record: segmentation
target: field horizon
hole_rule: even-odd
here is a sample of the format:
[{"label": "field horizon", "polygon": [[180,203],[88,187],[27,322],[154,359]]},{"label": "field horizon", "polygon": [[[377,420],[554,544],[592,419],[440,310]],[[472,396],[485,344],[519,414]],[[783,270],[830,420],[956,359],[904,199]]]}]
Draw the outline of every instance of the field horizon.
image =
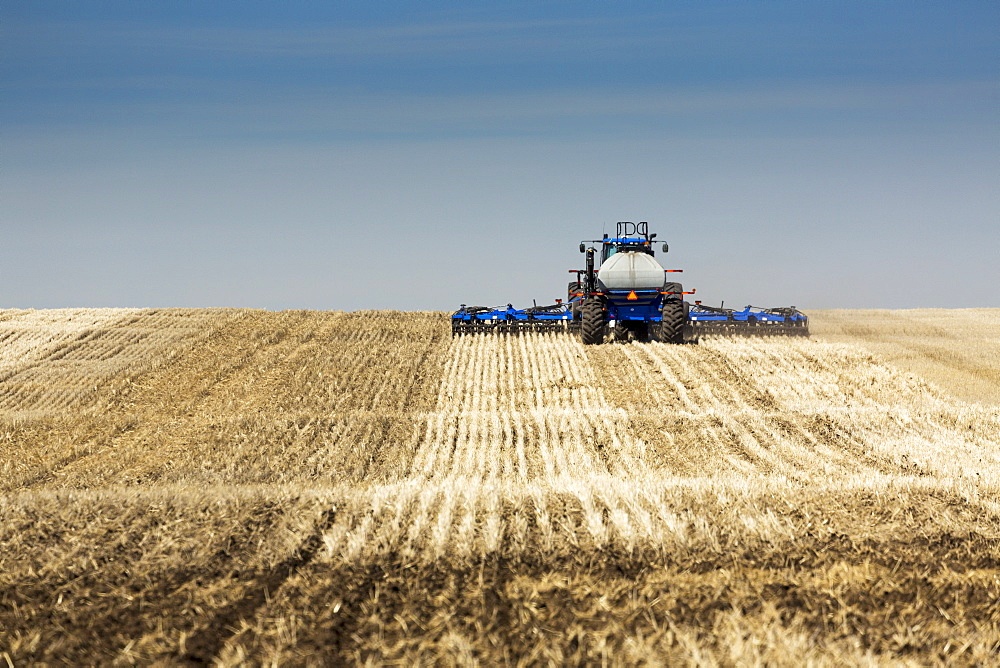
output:
[{"label": "field horizon", "polygon": [[570,334],[452,338],[445,314],[429,312],[262,311],[245,309],[0,309],[0,656],[10,663],[319,664],[337,662],[756,664],[982,664],[997,660],[1000,637],[1000,309],[928,309],[897,311],[810,311],[811,339],[708,339],[697,345],[637,343],[584,346]]}]

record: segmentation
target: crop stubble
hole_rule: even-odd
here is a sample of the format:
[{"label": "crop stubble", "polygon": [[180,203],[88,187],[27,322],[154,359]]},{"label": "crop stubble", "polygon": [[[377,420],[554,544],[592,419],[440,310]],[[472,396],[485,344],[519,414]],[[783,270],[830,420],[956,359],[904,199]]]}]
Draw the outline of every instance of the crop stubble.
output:
[{"label": "crop stubble", "polygon": [[[597,660],[827,662],[901,659],[974,663],[990,658],[999,644],[1000,411],[961,403],[853,345],[797,340],[710,340],[699,346],[635,344],[585,348],[569,336],[449,337],[439,314],[192,311],[167,313],[193,324],[185,335],[141,352],[139,366],[90,370],[93,388],[68,411],[11,383],[4,383],[5,504],[0,525],[0,644],[14,659],[190,660],[307,662],[318,657],[366,660]],[[81,339],[77,349],[130,350],[124,331],[153,313],[63,313],[58,336],[71,339],[103,316],[107,335]],[[35,347],[40,370],[52,354]],[[0,329],[23,315],[3,312]]]}]

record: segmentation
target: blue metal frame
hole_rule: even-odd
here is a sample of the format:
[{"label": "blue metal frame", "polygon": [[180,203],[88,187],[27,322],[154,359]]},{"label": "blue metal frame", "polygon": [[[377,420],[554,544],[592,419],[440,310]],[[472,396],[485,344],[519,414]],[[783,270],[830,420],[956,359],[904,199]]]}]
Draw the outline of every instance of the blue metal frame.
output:
[{"label": "blue metal frame", "polygon": [[726,309],[695,304],[691,305],[688,320],[693,323],[722,323],[727,322],[769,324],[773,323],[792,324],[803,324],[807,322],[807,316],[793,307],[787,308],[767,309],[749,306],[749,305],[742,310]]},{"label": "blue metal frame", "polygon": [[612,290],[604,293],[610,320],[623,321],[634,321],[657,322],[661,321],[661,312],[664,296],[660,290],[635,290],[636,299],[629,300],[627,296],[634,291],[628,290]]},{"label": "blue metal frame", "polygon": [[480,322],[484,323],[498,321],[510,322],[517,321],[560,321],[572,319],[572,314],[567,306],[546,307],[545,311],[538,309],[516,309],[509,303],[506,307],[468,307],[464,305],[452,315],[452,319],[467,322]]},{"label": "blue metal frame", "polygon": [[509,304],[504,307],[484,307],[463,305],[451,317],[453,332],[510,332],[523,330],[544,331],[548,330],[559,331],[574,328],[575,324],[570,306],[565,304],[517,309]]},{"label": "blue metal frame", "polygon": [[608,239],[595,240],[605,244],[636,244],[651,245],[651,243],[648,239],[640,238],[606,238]]},{"label": "blue metal frame", "polygon": [[[453,327],[466,327],[477,326],[486,329],[513,329],[551,325],[555,328],[573,324],[572,303],[517,309],[510,304],[503,307],[470,307],[463,305],[451,317]],[[741,310],[727,309],[695,304],[690,304],[687,321],[693,325],[709,325],[730,323],[761,326],[778,325],[806,326],[808,319],[806,315],[794,308],[768,309],[748,306]],[[662,293],[658,291],[636,291],[637,300],[627,300],[628,291],[612,291],[606,292],[609,320],[661,322]]]}]

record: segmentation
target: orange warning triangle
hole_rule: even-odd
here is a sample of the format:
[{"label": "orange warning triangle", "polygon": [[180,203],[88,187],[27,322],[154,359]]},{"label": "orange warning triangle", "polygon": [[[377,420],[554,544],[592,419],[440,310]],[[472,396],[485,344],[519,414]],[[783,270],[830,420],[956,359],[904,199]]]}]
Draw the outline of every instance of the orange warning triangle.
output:
[{"label": "orange warning triangle", "polygon": [[634,290],[631,290],[627,297],[628,300],[637,300],[637,296]]}]

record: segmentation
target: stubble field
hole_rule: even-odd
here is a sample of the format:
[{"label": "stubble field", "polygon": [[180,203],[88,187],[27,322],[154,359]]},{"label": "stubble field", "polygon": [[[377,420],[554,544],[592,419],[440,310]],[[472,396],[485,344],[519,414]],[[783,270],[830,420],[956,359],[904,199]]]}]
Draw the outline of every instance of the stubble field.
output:
[{"label": "stubble field", "polygon": [[343,662],[757,664],[995,664],[1000,645],[1000,310],[811,313],[813,339],[715,339],[684,346],[635,343],[585,347],[568,335],[451,338],[447,318],[437,313],[80,309],[0,312],[0,657],[12,665],[141,663],[310,664]]}]

